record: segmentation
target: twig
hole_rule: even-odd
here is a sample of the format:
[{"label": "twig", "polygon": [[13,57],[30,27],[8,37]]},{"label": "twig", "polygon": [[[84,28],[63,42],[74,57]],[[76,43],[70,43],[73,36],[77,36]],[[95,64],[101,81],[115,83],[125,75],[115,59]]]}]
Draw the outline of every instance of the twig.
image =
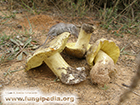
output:
[{"label": "twig", "polygon": [[[126,9],[134,4],[137,0],[135,0],[123,10],[114,18],[118,18]],[[111,23],[113,21],[112,19]],[[116,4],[117,4],[117,3],[116,2]],[[115,6],[114,5],[114,7],[115,7]],[[112,10],[112,12],[113,12],[113,11]],[[111,15],[110,14],[110,16],[111,16]]]},{"label": "twig", "polygon": [[123,87],[124,85],[123,86],[119,85],[116,83],[115,84],[122,88],[129,90],[136,95],[140,97],[140,94],[136,93],[136,92],[129,89],[130,86],[127,86]]},{"label": "twig", "polygon": [[[137,61],[136,59],[138,66],[137,71],[135,76],[134,76],[131,84],[130,85],[128,90],[126,90],[120,97],[120,101],[119,99],[118,105],[123,102],[128,98],[128,94],[131,92],[133,92],[135,95],[140,96],[139,94],[133,91],[133,89],[135,89],[138,84],[138,83],[140,79],[140,53],[137,57]],[[119,85],[118,84],[118,86],[119,86]]]},{"label": "twig", "polygon": [[129,44],[129,43],[123,47],[120,51],[121,53]]},{"label": "twig", "polygon": [[111,12],[108,17],[109,18],[110,18],[114,10],[119,3],[120,0],[117,0],[117,1],[113,7],[113,8]]},{"label": "twig", "polygon": [[62,16],[62,12],[61,11],[55,3],[51,0],[51,1],[56,8],[58,12],[59,11],[60,14],[59,15],[59,17],[63,19],[63,20],[65,19],[61,16],[60,15],[61,14]]}]

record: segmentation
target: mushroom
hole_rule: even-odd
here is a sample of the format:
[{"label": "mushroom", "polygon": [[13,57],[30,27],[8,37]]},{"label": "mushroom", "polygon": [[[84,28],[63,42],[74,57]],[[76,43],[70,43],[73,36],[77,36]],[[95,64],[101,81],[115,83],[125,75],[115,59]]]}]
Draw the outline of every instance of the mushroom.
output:
[{"label": "mushroom", "polygon": [[69,55],[74,56],[78,58],[83,58],[86,52],[90,46],[89,44],[90,38],[92,34],[92,33],[94,30],[93,26],[87,24],[83,24],[80,31],[77,42],[75,43],[67,43],[65,49],[64,48],[65,53],[67,53]]},{"label": "mushroom", "polygon": [[[86,58],[87,62],[92,68],[90,72],[90,76],[92,83],[96,83],[100,85],[103,85],[109,82],[112,77],[113,77],[116,72],[116,70],[115,65],[117,61],[119,56],[120,56],[120,52],[119,48],[113,41],[105,39],[102,38],[102,39],[97,40],[90,48],[87,53]],[[95,65],[93,67],[93,63],[94,61]]]},{"label": "mushroom", "polygon": [[27,60],[25,67],[25,71],[27,71],[33,68],[40,66],[43,62],[47,64],[48,66],[53,72],[62,82],[62,83],[69,84],[75,84],[85,80],[86,78],[85,68],[84,67],[80,67],[76,68],[76,69],[67,64],[60,54],[60,52],[62,52],[65,47],[65,46],[70,35],[70,33],[66,32],[65,32],[58,36],[54,39],[48,44],[46,44],[35,51],[33,55],[30,56]]}]

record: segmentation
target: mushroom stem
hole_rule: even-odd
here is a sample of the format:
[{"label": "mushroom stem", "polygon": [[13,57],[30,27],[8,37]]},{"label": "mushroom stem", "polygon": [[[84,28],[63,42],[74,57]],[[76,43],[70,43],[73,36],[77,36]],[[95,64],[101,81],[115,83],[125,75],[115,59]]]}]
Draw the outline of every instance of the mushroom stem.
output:
[{"label": "mushroom stem", "polygon": [[65,69],[67,69],[67,67],[70,67],[65,61],[59,53],[55,53],[55,54],[47,58],[46,56],[46,59],[44,61],[48,66],[54,73],[57,77],[61,78],[61,73],[67,74],[65,73],[67,73]]},{"label": "mushroom stem", "polygon": [[27,71],[31,69],[39,66],[44,62],[48,65],[48,66],[54,73],[57,77],[59,77],[62,82],[66,84],[75,84],[85,80],[86,78],[85,68],[84,67],[80,67],[76,68],[76,69],[68,65],[65,61],[60,54],[65,47],[67,41],[69,37],[70,33],[66,32],[62,33],[62,34],[58,36],[54,39],[48,44],[46,44],[43,46],[42,46],[34,52],[32,56],[28,56],[30,57],[28,58],[25,66],[25,71]]},{"label": "mushroom stem", "polygon": [[[90,48],[87,53],[86,56],[87,63],[92,67],[91,71],[90,72],[91,81],[98,84],[103,85],[109,82],[110,81],[110,77],[112,78],[116,72],[115,64],[117,61],[120,54],[120,52],[119,48],[113,41],[104,39],[104,38],[97,40]],[[92,63],[94,62],[95,64]]]},{"label": "mushroom stem", "polygon": [[[86,57],[86,59],[89,66],[90,64],[91,68],[93,65],[93,61],[96,62],[95,57],[97,58],[99,58],[99,54],[98,57],[96,57],[96,56],[100,50],[104,52],[106,54],[111,58],[112,58],[112,59],[114,62],[115,64],[117,62],[119,55],[120,57],[120,52],[119,48],[113,41],[102,38],[102,39],[97,40],[92,46],[91,44],[91,46],[87,52]],[[100,55],[102,55],[101,53]]]},{"label": "mushroom stem", "polygon": [[100,50],[99,51],[96,56],[94,60],[95,65],[98,61],[99,62],[105,64],[110,62],[114,63],[113,59],[107,55],[104,51]]},{"label": "mushroom stem", "polygon": [[78,39],[75,45],[76,48],[82,49],[83,48],[87,50],[91,36],[93,31],[93,27],[92,26],[87,24],[83,24],[79,34]]},{"label": "mushroom stem", "polygon": [[83,58],[87,50],[89,49],[90,45],[89,44],[90,38],[92,34],[92,33],[94,30],[93,26],[87,24],[83,24],[80,31],[77,42],[75,43],[67,43],[65,48],[65,52],[69,55],[74,56],[78,58]]},{"label": "mushroom stem", "polygon": [[86,79],[85,68],[83,67],[79,67],[75,69],[71,67],[71,66],[67,64],[60,54],[58,52],[53,55],[47,58],[46,56],[46,59],[44,61],[53,72],[57,77],[59,77],[62,82],[66,84],[75,84],[85,80]]}]

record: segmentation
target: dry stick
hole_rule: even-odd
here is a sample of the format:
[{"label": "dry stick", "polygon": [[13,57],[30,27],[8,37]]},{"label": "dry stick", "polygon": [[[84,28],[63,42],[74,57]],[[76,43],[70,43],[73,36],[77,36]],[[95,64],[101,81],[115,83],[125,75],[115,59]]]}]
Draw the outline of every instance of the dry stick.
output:
[{"label": "dry stick", "polygon": [[[131,85],[129,86],[129,90],[126,90],[120,97],[120,99],[118,105],[123,102],[128,98],[128,94],[134,90],[132,89],[135,89],[138,84],[138,83],[140,79],[140,54],[139,54],[136,61],[137,61],[138,66],[136,74],[133,78]],[[140,96],[140,95],[136,94],[139,96]]]},{"label": "dry stick", "polygon": [[116,83],[115,84],[122,88],[127,89],[129,92],[129,90],[136,95],[140,97],[140,94],[136,93],[136,92],[129,89],[128,90],[129,86],[127,87],[126,85],[125,87],[121,86]]},{"label": "dry stick", "polygon": [[126,44],[121,50],[120,49],[121,54],[123,54],[122,51],[123,53],[124,49],[131,43]]},{"label": "dry stick", "polygon": [[111,15],[118,4],[120,0],[117,0],[117,1],[112,10],[108,17],[109,19],[111,16]]},{"label": "dry stick", "polygon": [[[119,13],[120,14],[115,17],[115,18],[119,17],[121,14],[122,13],[129,7],[137,1],[138,0],[135,0],[123,10]],[[111,23],[113,21],[112,19]],[[113,12],[113,11],[112,10],[112,12]]]},{"label": "dry stick", "polygon": [[61,14],[62,16],[62,13],[56,4],[51,0],[51,1],[56,8],[58,12],[59,11],[60,14],[59,15],[59,17],[63,19],[63,20],[65,19],[61,16],[60,15]]},{"label": "dry stick", "polygon": [[104,12],[102,16],[104,16],[103,21],[103,23],[105,23],[106,15],[105,16],[106,12],[106,2],[104,5]]}]

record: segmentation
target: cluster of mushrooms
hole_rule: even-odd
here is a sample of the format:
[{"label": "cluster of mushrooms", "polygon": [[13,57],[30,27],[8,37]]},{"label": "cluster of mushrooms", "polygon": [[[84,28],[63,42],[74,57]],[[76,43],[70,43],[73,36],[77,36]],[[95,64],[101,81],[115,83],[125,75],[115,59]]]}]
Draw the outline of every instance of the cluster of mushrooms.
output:
[{"label": "cluster of mushrooms", "polygon": [[92,83],[100,84],[102,85],[107,83],[110,82],[111,76],[113,76],[116,72],[115,64],[117,61],[120,54],[120,52],[119,48],[114,42],[110,40],[104,39],[103,38],[98,40],[93,44],[91,45],[89,44],[90,38],[94,30],[93,26],[87,24],[83,24],[80,30],[78,38],[76,43],[67,43],[68,38],[71,34],[69,32],[65,32],[59,35],[55,38],[49,43],[47,43],[36,50],[33,54],[29,56],[26,62],[25,68],[25,72],[31,69],[40,66],[44,61],[47,65],[53,72],[61,81],[62,83],[67,84],[76,84],[81,82],[82,81],[86,80],[86,72],[85,67],[80,67],[74,68],[69,65],[62,57],[60,54],[63,51],[69,55],[79,58],[86,58],[87,64],[91,67],[90,76]]}]

